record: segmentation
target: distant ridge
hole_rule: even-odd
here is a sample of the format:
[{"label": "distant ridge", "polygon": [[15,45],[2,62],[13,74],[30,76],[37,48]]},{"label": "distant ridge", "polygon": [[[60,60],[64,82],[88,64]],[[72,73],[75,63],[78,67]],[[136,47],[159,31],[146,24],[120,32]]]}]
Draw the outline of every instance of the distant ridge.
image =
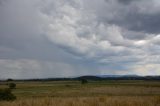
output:
[{"label": "distant ridge", "polygon": [[81,79],[96,80],[160,80],[160,76],[145,76],[131,75],[94,75],[96,76],[92,75],[94,76],[90,75],[86,75],[88,76],[82,76],[74,78],[75,79]]},{"label": "distant ridge", "polygon": [[82,76],[75,78],[78,79],[85,79],[94,80],[98,80],[102,78],[98,76],[86,75],[88,76]]},{"label": "distant ridge", "polygon": [[97,75],[97,77],[106,78],[110,77],[108,78],[115,77],[113,78],[120,77],[141,77],[137,75]]},{"label": "distant ridge", "polygon": [[[156,80],[160,81],[160,75],[158,76],[159,75],[155,76],[147,76],[131,75],[85,75],[83,76],[75,77],[71,76],[73,77],[61,78],[63,77],[59,78],[40,78],[24,79],[12,79],[15,81],[63,81],[78,80],[84,79],[91,80]],[[1,79],[0,81],[6,81],[5,79]]]}]

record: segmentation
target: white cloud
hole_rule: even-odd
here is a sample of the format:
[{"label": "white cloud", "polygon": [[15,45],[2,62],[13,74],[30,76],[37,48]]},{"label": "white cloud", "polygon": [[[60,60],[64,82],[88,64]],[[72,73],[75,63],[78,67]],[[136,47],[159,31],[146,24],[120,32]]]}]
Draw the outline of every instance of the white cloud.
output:
[{"label": "white cloud", "polygon": [[137,40],[139,41],[135,41],[134,44],[137,46],[146,46],[147,42],[146,40]]},{"label": "white cloud", "polygon": [[120,46],[112,46],[112,44],[111,43],[119,45],[125,45],[129,44],[129,40],[123,38],[121,30],[121,28],[115,25],[111,25],[109,24],[105,25],[102,23],[98,24],[96,21],[96,15],[92,13],[87,11],[83,12],[84,10],[83,6],[78,8],[76,8],[71,5],[67,3],[65,3],[55,10],[58,11],[58,15],[55,16],[50,14],[49,15],[47,14],[49,21],[48,29],[46,30],[46,34],[49,39],[51,39],[52,42],[61,46],[67,47],[70,51],[71,50],[76,53],[81,54],[88,57],[95,57],[107,54],[117,54],[123,52],[128,52],[129,50],[128,48]]}]

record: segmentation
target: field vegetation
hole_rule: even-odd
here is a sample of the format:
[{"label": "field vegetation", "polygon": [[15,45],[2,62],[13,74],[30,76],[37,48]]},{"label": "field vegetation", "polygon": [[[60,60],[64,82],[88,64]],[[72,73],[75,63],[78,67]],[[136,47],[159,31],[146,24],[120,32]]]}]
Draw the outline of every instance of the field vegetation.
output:
[{"label": "field vegetation", "polygon": [[[14,101],[0,101],[0,106],[160,106],[160,82],[158,81],[153,81],[133,80],[107,80],[103,81],[88,81],[88,83],[84,84],[81,83],[81,81],[13,81],[16,85],[16,89],[12,89],[12,93],[18,98]],[[0,84],[0,88],[3,89],[8,87],[7,85],[6,87],[6,82],[1,82]]]}]

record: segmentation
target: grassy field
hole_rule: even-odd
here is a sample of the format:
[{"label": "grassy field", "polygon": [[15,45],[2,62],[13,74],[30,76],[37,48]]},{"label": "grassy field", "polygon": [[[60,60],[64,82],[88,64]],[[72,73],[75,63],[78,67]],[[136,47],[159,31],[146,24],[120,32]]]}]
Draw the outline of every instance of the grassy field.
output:
[{"label": "grassy field", "polygon": [[[160,82],[156,81],[127,81],[123,80],[125,81],[89,81],[89,83],[85,84],[82,85],[79,81],[61,81],[33,82],[34,81],[21,82],[23,81],[13,82],[17,84],[17,88],[13,90],[14,95],[16,95],[18,99],[12,102],[2,101],[0,102],[0,106],[160,106]],[[1,83],[0,88],[4,88],[8,86],[2,84]]]}]

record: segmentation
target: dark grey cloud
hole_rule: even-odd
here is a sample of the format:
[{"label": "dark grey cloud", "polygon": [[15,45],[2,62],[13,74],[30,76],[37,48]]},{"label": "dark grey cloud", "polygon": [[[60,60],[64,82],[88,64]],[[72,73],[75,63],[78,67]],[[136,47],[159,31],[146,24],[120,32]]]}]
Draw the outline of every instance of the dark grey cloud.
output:
[{"label": "dark grey cloud", "polygon": [[8,0],[0,0],[0,5],[4,5],[2,4],[4,3]]},{"label": "dark grey cloud", "polygon": [[[159,32],[160,22],[159,20],[160,16],[160,12],[159,8],[160,4],[159,0],[101,0],[72,0],[68,1],[62,0],[57,1],[55,0],[33,0],[21,1],[17,0],[13,1],[6,0],[8,1],[0,0],[0,68],[0,78],[5,78],[9,77],[18,78],[45,77],[54,77],[69,76],[91,74],[139,74],[143,75],[154,74],[160,74],[158,63],[160,63],[159,59],[160,48],[159,50],[160,38]],[[146,69],[142,69],[144,65]],[[150,70],[156,70],[153,72]],[[34,74],[30,73],[34,72]]]},{"label": "dark grey cloud", "polygon": [[116,0],[120,3],[124,3],[123,4],[127,5],[133,2],[137,2],[139,0]]},{"label": "dark grey cloud", "polygon": [[109,23],[114,24],[116,24],[123,27],[128,29],[129,30],[135,31],[138,32],[152,33],[159,34],[160,23],[159,20],[160,16],[159,12],[158,14],[141,14],[134,11],[129,11],[131,12],[127,13],[127,15],[122,18],[118,19],[110,20]]},{"label": "dark grey cloud", "polygon": [[[111,0],[107,0],[105,5],[102,6],[98,9],[100,9],[98,12],[100,11],[100,14],[98,13],[99,20],[107,23],[114,24],[118,25],[127,29],[132,30],[137,32],[141,31],[142,32],[150,33],[154,33],[158,34],[159,32],[160,23],[159,22],[160,11],[159,10],[159,1],[155,0],[145,1],[147,0]],[[109,9],[109,13],[108,11]],[[109,4],[111,5],[108,5]],[[124,4],[126,5],[123,5]]]}]

